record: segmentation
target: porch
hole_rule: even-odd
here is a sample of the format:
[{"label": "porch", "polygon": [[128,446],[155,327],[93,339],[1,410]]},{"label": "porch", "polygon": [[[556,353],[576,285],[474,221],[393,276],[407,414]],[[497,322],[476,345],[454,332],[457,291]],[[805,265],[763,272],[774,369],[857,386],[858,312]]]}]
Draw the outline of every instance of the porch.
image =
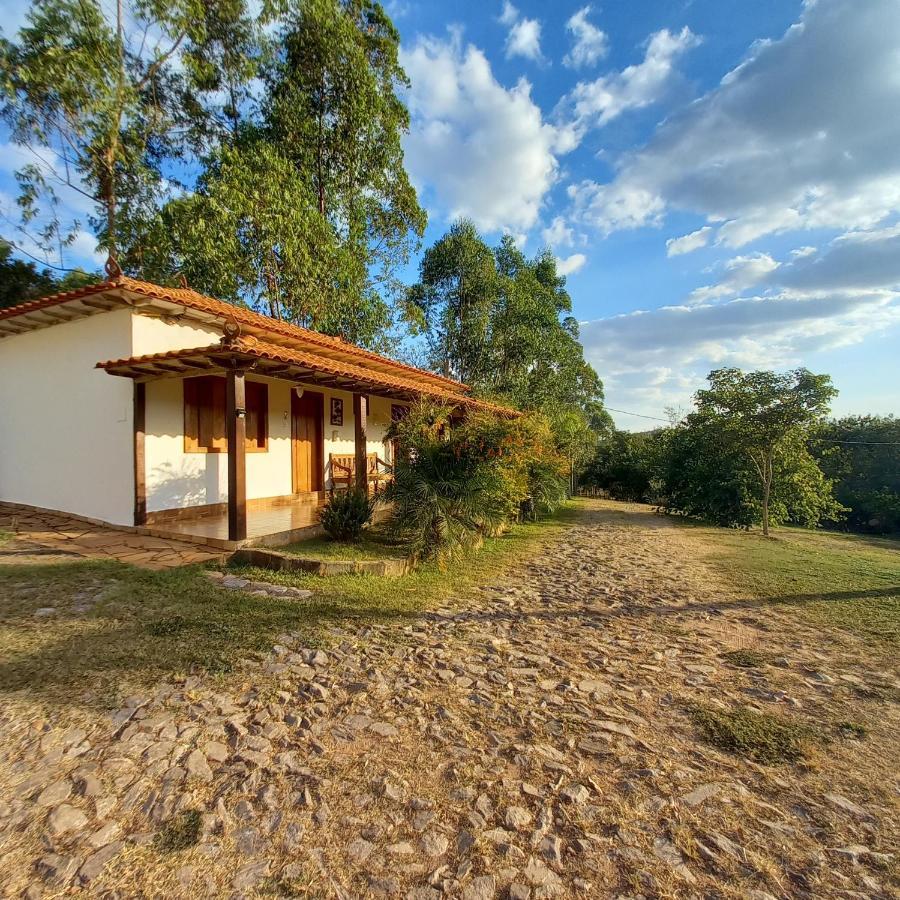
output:
[{"label": "porch", "polygon": [[319,534],[318,513],[331,491],[353,487],[375,491],[383,488],[391,476],[392,449],[385,436],[391,421],[403,413],[409,401],[419,393],[418,385],[375,372],[248,339],[228,338],[215,345],[99,363],[110,374],[134,379],[135,527],[142,533],[173,539],[190,540],[227,550],[243,546],[279,546]]},{"label": "porch", "polygon": [[206,507],[188,507],[177,510],[168,510],[158,514],[148,513],[146,525],[135,527],[138,533],[173,540],[187,541],[222,550],[234,550],[244,546],[277,547],[318,536],[323,532],[318,520],[319,512],[327,498],[327,492],[321,491],[276,498],[247,501],[245,538],[234,539],[229,536],[229,516],[227,503]]}]

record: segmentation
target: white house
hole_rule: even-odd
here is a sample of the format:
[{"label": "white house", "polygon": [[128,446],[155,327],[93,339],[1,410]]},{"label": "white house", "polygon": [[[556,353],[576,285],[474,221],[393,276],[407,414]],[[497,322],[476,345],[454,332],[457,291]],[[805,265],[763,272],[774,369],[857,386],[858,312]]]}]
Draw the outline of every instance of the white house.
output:
[{"label": "white house", "polygon": [[389,359],[346,342],[204,296],[186,287],[167,288],[118,275],[108,281],[0,310],[0,501],[54,510],[152,533],[176,533],[228,547],[248,541],[276,543],[292,540],[315,521],[317,508],[329,489],[355,481],[360,486],[389,477],[393,456],[384,432],[415,397],[429,397],[461,407],[484,407],[506,412],[470,397],[466,385]]}]

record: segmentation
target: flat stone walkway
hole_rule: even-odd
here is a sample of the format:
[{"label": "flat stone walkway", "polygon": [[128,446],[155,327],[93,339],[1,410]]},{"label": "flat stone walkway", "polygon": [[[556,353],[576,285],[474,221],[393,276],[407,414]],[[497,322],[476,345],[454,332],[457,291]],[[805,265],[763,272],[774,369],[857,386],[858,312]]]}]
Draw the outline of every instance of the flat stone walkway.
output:
[{"label": "flat stone walkway", "polygon": [[222,551],[213,550],[192,543],[141,535],[89,523],[61,513],[25,510],[10,504],[0,503],[0,530],[13,531],[13,540],[0,543],[0,564],[45,564],[56,560],[63,561],[75,558],[94,559],[114,559],[149,569],[162,569],[207,562],[222,559]]},{"label": "flat stone walkway", "polygon": [[[587,500],[581,521],[549,541],[515,571],[452,605],[406,621],[335,625],[325,646],[313,649],[289,633],[233,681],[181,675],[127,700],[120,710],[82,725],[0,711],[0,741],[8,762],[0,771],[0,896],[201,897],[401,898],[407,900],[537,900],[541,898],[884,898],[897,896],[899,680],[894,662],[849,636],[809,626],[781,608],[734,596],[702,562],[703,538],[639,507]],[[814,725],[830,738],[800,764],[762,765],[703,742],[689,712],[695,703],[727,709],[746,706]],[[769,662],[744,670],[721,655],[735,649],[757,649]],[[865,727],[864,740],[838,736],[840,721]]]}]

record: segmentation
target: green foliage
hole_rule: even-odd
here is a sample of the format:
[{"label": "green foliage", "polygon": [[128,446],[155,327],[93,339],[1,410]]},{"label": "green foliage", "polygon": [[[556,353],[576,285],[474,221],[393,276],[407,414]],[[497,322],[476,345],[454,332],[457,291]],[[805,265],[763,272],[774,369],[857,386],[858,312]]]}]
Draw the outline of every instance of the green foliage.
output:
[{"label": "green foliage", "polygon": [[59,220],[57,186],[65,185],[88,198],[95,207],[90,222],[102,246],[113,255],[138,240],[143,224],[171,187],[163,174],[164,161],[181,158],[189,146],[183,135],[200,136],[207,115],[203,100],[222,85],[207,70],[204,83],[196,81],[197,65],[176,66],[178,51],[188,60],[201,57],[212,41],[227,41],[234,22],[244,20],[242,0],[207,5],[201,0],[161,0],[151,3],[140,0],[109,6],[94,0],[42,0],[33,5],[15,41],[0,39],[0,112],[15,143],[35,151],[35,164],[27,164],[16,173],[23,227],[31,227],[32,235],[45,250],[55,252],[72,241],[80,223]]},{"label": "green foliage", "polygon": [[449,409],[424,402],[413,406],[408,417],[392,426],[392,434],[402,449],[394,463],[394,479],[386,495],[394,504],[394,528],[414,559],[438,559],[441,563],[479,544],[485,536],[496,534],[505,524],[517,517],[521,502],[528,497],[541,512],[554,511],[565,498],[565,464],[555,447],[554,436],[546,420],[538,415],[511,420],[484,414],[472,414],[463,420],[453,420]]},{"label": "green foliage", "polygon": [[892,416],[854,416],[824,423],[813,433],[810,443],[811,451],[827,478],[833,480],[836,499],[849,509],[844,526],[851,530],[878,533],[900,532],[900,420]]},{"label": "green foliage", "polygon": [[425,217],[403,166],[401,138],[410,120],[399,93],[409,84],[399,62],[399,35],[381,6],[371,0],[281,0],[252,7],[248,1],[130,0],[119,7],[92,0],[43,0],[35,3],[16,41],[0,41],[0,111],[16,143],[35,150],[52,164],[24,166],[18,173],[23,225],[49,254],[72,242],[81,223],[59,220],[57,184],[86,195],[96,206],[89,225],[128,274],[175,285],[184,274],[193,286],[235,303],[248,303],[281,318],[363,344],[382,345],[391,322],[390,302],[400,290],[396,275],[424,230]]},{"label": "green foliage", "polygon": [[442,562],[480,543],[485,534],[494,533],[508,516],[509,511],[502,473],[488,462],[485,448],[473,443],[458,430],[450,426],[450,410],[422,403],[415,406],[403,422],[395,424],[394,431],[402,449],[394,464],[394,481],[388,486],[387,499],[394,504],[393,522],[398,536],[406,545],[413,560],[436,559]]},{"label": "green foliage", "polygon": [[51,294],[75,289],[96,280],[96,276],[76,270],[59,277],[52,271],[46,268],[40,269],[32,262],[27,262],[11,258],[12,247],[0,239],[0,309],[16,305]]},{"label": "green foliage", "polygon": [[602,438],[582,478],[582,483],[605,489],[616,499],[652,501],[673,513],[701,519],[721,526],[747,528],[762,522],[764,535],[770,524],[794,524],[810,527],[839,519],[845,508],[832,495],[832,485],[807,447],[807,435],[824,412],[833,393],[828,376],[814,376],[804,370],[783,374],[760,372],[746,374],[728,368],[710,373],[710,388],[697,393],[697,409],[676,426],[638,434],[615,432]]},{"label": "green foliage", "polygon": [[555,257],[547,250],[527,260],[508,234],[492,252],[471,222],[462,219],[453,224],[449,232],[425,252],[420,267],[420,280],[407,293],[407,314],[416,329],[425,335],[432,367],[472,385],[481,394],[502,399],[522,409],[540,409],[546,412],[580,411],[594,430],[607,426],[608,416],[602,411],[602,382],[584,358],[576,321],[571,315],[571,300],[565,289],[565,278],[558,275]]},{"label": "green foliage", "polygon": [[277,5],[276,37],[261,65],[265,88],[256,108],[238,118],[231,134],[208,153],[193,193],[169,201],[153,223],[155,242],[145,242],[141,271],[157,280],[171,280],[177,271],[186,275],[191,285],[228,300],[260,306],[277,318],[366,345],[380,345],[391,322],[390,300],[399,290],[396,274],[425,228],[425,218],[404,168],[400,140],[410,121],[398,92],[408,84],[399,60],[399,35],[379,4],[365,0],[300,0]]},{"label": "green foliage", "polygon": [[631,433],[617,430],[603,437],[597,444],[596,451],[580,478],[580,483],[607,491],[612,498],[629,501],[654,502],[658,499],[660,468],[661,462],[664,458],[669,431],[659,429],[652,432]]},{"label": "green foliage", "polygon": [[492,252],[469,220],[459,220],[452,225],[450,231],[424,252],[420,265],[420,282],[409,289],[407,301],[409,317],[426,336],[432,366],[446,375],[474,385],[484,380],[490,368],[489,341],[491,314],[496,302],[498,287],[497,273]]},{"label": "green foliage", "polygon": [[717,708],[697,706],[691,710],[692,718],[708,742],[721,749],[748,757],[758,762],[769,764],[800,761],[806,754],[810,742],[817,737],[816,732],[808,726],[792,722],[770,714],[756,712],[747,708],[724,711]]},{"label": "green foliage", "polygon": [[[729,426],[718,420],[689,416],[687,420],[669,433],[661,471],[662,504],[670,511],[729,527],[747,528],[764,521],[763,497],[758,469],[750,457],[727,430]],[[836,520],[844,510],[833,498],[830,482],[826,479],[807,449],[802,431],[784,437],[772,453],[766,464],[771,474],[768,502],[768,522],[775,525],[788,523],[814,527],[824,520]]]},{"label": "green foliage", "polygon": [[363,529],[370,521],[374,510],[375,502],[366,492],[356,488],[349,488],[344,491],[334,491],[320,512],[319,521],[328,536],[337,541],[354,541],[358,539]]},{"label": "green foliage", "polygon": [[823,516],[815,510],[827,505],[824,497],[815,499],[816,487],[829,488],[822,483],[821,473],[807,453],[803,458],[798,444],[809,428],[823,418],[836,392],[828,375],[815,375],[803,368],[785,373],[762,371],[745,373],[733,367],[711,371],[708,377],[709,387],[695,394],[696,411],[687,417],[686,426],[704,428],[722,455],[739,455],[747,457],[757,475],[762,529],[767,536],[772,515],[770,504],[777,471],[779,483],[790,477],[795,489],[802,491],[801,515],[812,523]]}]

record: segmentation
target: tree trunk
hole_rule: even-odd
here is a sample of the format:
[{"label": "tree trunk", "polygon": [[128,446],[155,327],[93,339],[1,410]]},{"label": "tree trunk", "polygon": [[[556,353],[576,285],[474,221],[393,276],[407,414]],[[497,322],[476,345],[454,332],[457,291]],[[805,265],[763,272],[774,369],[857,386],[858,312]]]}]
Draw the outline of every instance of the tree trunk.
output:
[{"label": "tree trunk", "polygon": [[773,454],[771,450],[766,453],[764,464],[763,499],[763,535],[769,537],[769,507],[772,481],[773,479]]}]

